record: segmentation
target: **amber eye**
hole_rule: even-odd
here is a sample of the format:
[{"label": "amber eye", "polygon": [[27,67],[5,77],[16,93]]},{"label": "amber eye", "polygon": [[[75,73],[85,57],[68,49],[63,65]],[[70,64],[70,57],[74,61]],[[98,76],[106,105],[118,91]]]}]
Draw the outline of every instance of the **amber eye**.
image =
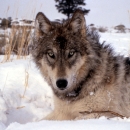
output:
[{"label": "amber eye", "polygon": [[71,50],[69,53],[68,58],[70,58],[75,54],[75,50]]},{"label": "amber eye", "polygon": [[50,49],[47,53],[49,57],[54,59],[55,57],[55,56],[53,52],[54,51],[50,51]]}]

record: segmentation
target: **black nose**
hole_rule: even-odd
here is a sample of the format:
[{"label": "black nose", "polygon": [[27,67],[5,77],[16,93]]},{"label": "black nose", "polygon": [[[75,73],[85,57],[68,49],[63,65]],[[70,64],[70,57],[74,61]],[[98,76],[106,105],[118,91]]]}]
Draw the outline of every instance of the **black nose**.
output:
[{"label": "black nose", "polygon": [[56,81],[56,83],[57,87],[61,90],[64,90],[67,86],[68,83],[67,80],[63,79],[60,79]]}]

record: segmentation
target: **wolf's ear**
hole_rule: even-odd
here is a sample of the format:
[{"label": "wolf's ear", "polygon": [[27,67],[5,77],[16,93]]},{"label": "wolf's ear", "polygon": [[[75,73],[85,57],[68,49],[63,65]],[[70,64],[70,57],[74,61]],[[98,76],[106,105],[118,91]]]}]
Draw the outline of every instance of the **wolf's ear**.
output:
[{"label": "wolf's ear", "polygon": [[73,32],[75,33],[79,33],[83,36],[86,36],[86,23],[84,15],[82,11],[78,9],[77,9],[73,15],[71,19],[69,24],[69,28],[72,29]]},{"label": "wolf's ear", "polygon": [[51,27],[51,23],[47,17],[41,12],[40,12],[36,15],[35,24],[35,32],[34,33],[36,37],[38,37],[44,34],[46,34],[50,31]]}]

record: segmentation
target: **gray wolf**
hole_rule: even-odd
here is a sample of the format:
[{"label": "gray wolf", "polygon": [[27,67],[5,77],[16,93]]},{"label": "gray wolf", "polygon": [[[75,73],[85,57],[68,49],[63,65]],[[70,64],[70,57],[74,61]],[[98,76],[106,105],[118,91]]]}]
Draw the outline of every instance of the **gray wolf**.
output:
[{"label": "gray wolf", "polygon": [[86,28],[86,22],[83,14],[81,10],[76,10],[71,19],[69,19],[61,23],[55,22],[51,22],[43,13],[39,12],[36,17],[34,37],[34,49],[32,54],[33,58],[41,73],[47,82],[51,87],[53,92],[54,104],[54,109],[52,113],[48,115],[45,119],[50,120],[68,120],[79,119],[98,118],[101,116],[105,116],[109,118],[116,116],[123,117],[130,117],[130,60],[128,57],[124,57],[120,55],[115,55],[113,51],[109,45],[104,45],[104,43],[100,43],[98,34],[96,32],[92,32]]}]

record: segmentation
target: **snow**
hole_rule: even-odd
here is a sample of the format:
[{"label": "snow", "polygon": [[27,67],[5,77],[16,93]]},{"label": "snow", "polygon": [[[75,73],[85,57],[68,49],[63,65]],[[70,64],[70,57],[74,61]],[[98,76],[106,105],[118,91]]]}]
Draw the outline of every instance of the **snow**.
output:
[{"label": "snow", "polygon": [[[105,119],[93,120],[95,119],[92,119],[88,120],[72,121],[41,121],[37,123],[30,123],[23,125],[18,123],[14,123],[9,126],[6,130],[29,130],[27,129],[36,130],[53,130],[51,129],[56,130],[83,130],[87,129],[85,130],[105,130],[103,129],[108,130],[129,130],[130,128],[130,122],[120,121],[119,122],[115,121],[110,121]],[[107,128],[106,126],[107,124]]]},{"label": "snow", "polygon": [[28,59],[26,60],[15,60],[12,62],[1,63],[0,72],[1,73],[0,77],[1,81],[1,91],[2,91],[1,106],[3,107],[2,111],[6,114],[3,117],[6,115],[7,119],[8,120],[1,120],[7,125],[14,121],[20,122],[21,123],[25,123],[29,121],[34,121],[39,120],[43,117],[47,115],[51,109],[52,104],[51,97],[51,92],[50,88],[46,83],[36,68],[34,63]]},{"label": "snow", "polygon": [[[107,119],[106,117],[102,117],[99,119],[80,120],[70,121],[49,121],[41,120],[54,109],[52,94],[51,88],[50,88],[44,80],[36,66],[33,62],[31,56],[31,55],[25,58],[19,59],[18,60],[16,56],[12,56],[11,61],[5,62],[3,62],[4,56],[1,55],[0,58],[0,130],[29,130],[27,129],[36,130],[53,130],[61,129],[63,130],[67,129],[69,130],[73,129],[78,130],[86,130],[84,129],[91,130],[125,130],[129,130],[130,128],[130,117],[129,119],[125,118],[124,119],[118,118]],[[101,33],[101,41],[107,41],[107,43],[111,43],[111,45],[114,49],[116,53],[125,54],[123,55],[128,56],[130,51],[130,33],[122,33],[108,32],[106,33]],[[91,95],[94,93],[92,92],[89,94]]]},{"label": "snow", "polygon": [[6,127],[1,121],[0,123],[0,130],[5,130],[6,128]]},{"label": "snow", "polygon": [[112,47],[113,47],[115,52],[119,54],[121,54],[127,56],[130,54],[130,33],[117,33],[113,32],[111,33],[101,33],[101,41],[106,41],[107,44],[110,43]]}]

